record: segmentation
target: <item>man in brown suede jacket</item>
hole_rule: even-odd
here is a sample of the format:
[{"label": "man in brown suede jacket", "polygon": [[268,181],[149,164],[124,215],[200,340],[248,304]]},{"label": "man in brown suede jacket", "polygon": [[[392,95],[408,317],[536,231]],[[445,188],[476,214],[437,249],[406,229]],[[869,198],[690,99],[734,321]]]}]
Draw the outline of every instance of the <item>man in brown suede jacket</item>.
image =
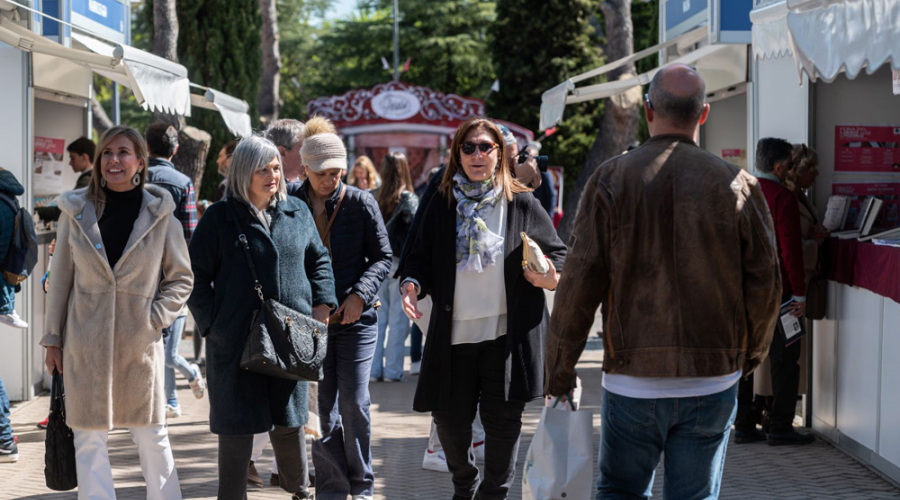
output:
[{"label": "man in brown suede jacket", "polygon": [[545,393],[555,396],[568,395],[575,385],[575,366],[584,348],[597,307],[603,302],[604,344],[601,450],[597,498],[650,497],[654,473],[664,451],[666,460],[665,496],[672,498],[717,498],[728,438],[735,414],[738,379],[751,373],[767,353],[779,307],[781,285],[772,219],[756,178],[697,146],[694,139],[709,112],[703,79],[690,67],[672,64],[655,75],[644,105],[651,137],[643,146],[600,165],[585,187],[564,272],[558,288],[547,341]]}]

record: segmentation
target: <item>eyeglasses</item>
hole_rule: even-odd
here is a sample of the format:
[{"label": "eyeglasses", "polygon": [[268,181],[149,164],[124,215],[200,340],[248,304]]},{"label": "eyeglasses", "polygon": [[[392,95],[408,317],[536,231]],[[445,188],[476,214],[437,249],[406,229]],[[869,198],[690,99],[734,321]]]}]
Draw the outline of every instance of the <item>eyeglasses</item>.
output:
[{"label": "eyeglasses", "polygon": [[648,93],[644,95],[644,98],[648,106],[651,110],[653,109],[653,105],[649,97],[649,95]]},{"label": "eyeglasses", "polygon": [[477,150],[486,155],[499,146],[496,143],[488,142],[479,143],[465,142],[460,147],[463,154],[469,155],[473,155]]}]

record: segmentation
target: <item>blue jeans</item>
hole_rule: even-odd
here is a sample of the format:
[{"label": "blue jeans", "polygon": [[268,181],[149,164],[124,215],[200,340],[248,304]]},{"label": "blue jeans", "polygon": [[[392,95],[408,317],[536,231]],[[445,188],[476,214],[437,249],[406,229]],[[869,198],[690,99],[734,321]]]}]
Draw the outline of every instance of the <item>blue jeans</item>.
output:
[{"label": "blue jeans", "polygon": [[614,394],[604,390],[602,400],[602,419],[600,457],[600,476],[597,486],[596,500],[617,499],[646,499],[650,497],[655,473],[664,452],[665,462],[664,499],[718,499],[729,434],[736,414],[738,383],[721,393],[699,397],[652,399],[637,399]]},{"label": "blue jeans", "polygon": [[178,406],[178,401],[176,389],[175,372],[176,368],[184,377],[190,381],[194,380],[194,374],[189,363],[182,356],[178,354],[178,350],[185,324],[186,316],[179,316],[171,326],[165,329],[168,333],[164,341],[165,363],[165,384],[164,384],[167,403],[172,406]]},{"label": "blue jeans", "polygon": [[384,378],[394,380],[401,380],[403,375],[404,347],[411,323],[409,319],[403,311],[399,279],[387,278],[379,290],[378,295],[382,305],[377,315],[378,334],[371,374],[375,378]]},{"label": "blue jeans", "polygon": [[371,432],[369,380],[377,335],[376,315],[373,309],[364,312],[359,322],[352,325],[336,325],[329,328],[328,347],[323,369],[324,375],[318,386],[318,407],[323,437],[313,443],[313,457],[316,473],[316,499],[321,500],[345,500],[348,495],[374,495],[374,475],[372,464],[370,440]]},{"label": "blue jeans", "polygon": [[10,418],[10,402],[1,376],[0,378],[0,446],[7,447],[13,443],[13,436]]}]

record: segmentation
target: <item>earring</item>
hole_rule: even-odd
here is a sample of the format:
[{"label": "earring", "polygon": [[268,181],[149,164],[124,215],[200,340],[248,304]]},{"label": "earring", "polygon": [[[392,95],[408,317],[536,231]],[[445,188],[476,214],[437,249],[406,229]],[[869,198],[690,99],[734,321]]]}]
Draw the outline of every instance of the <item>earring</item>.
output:
[{"label": "earring", "polygon": [[141,174],[142,170],[140,170],[132,177],[131,181],[134,186],[136,186],[140,185],[141,181]]},{"label": "earring", "polygon": [[100,184],[102,188],[106,188],[107,184],[107,183],[106,179],[101,177]]}]

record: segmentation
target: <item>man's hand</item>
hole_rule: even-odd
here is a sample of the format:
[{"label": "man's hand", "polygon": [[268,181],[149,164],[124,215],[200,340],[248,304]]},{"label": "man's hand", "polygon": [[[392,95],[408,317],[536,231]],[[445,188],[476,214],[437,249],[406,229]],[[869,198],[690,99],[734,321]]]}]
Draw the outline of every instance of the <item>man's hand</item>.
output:
[{"label": "man's hand", "polygon": [[527,281],[536,287],[548,290],[555,290],[558,285],[559,280],[559,276],[551,260],[547,259],[550,268],[547,273],[541,274],[535,272],[526,267],[523,268],[524,275]]},{"label": "man's hand", "polygon": [[345,300],[335,314],[343,314],[343,320],[340,324],[348,325],[357,322],[360,318],[365,304],[360,296],[352,292]]},{"label": "man's hand", "polygon": [[806,307],[806,302],[794,302],[788,306],[791,311],[791,315],[796,317],[801,318],[805,315]]},{"label": "man's hand", "polygon": [[417,308],[418,301],[415,286],[412,282],[406,282],[403,287],[402,305],[404,313],[412,320],[420,319],[422,317],[422,313]]},{"label": "man's hand", "polygon": [[328,305],[323,304],[314,307],[312,311],[312,317],[316,320],[326,324],[327,327],[331,311]]},{"label": "man's hand", "polygon": [[51,374],[53,373],[55,367],[60,375],[63,373],[63,358],[62,349],[58,347],[54,347],[46,347],[46,351],[45,364]]}]

